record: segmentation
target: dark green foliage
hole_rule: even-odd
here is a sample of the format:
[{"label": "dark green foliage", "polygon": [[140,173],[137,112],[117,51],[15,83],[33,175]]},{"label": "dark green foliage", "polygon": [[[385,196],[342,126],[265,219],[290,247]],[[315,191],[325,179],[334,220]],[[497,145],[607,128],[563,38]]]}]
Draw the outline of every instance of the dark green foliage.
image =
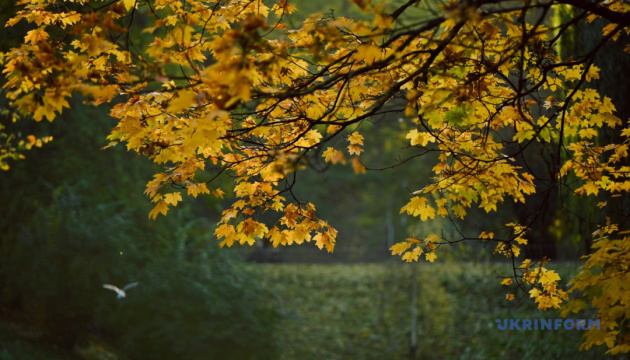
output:
[{"label": "dark green foliage", "polygon": [[[29,151],[26,159],[13,163],[10,171],[0,174],[2,212],[0,223],[0,317],[4,321],[32,329],[38,335],[30,340],[53,344],[91,359],[103,358],[108,352],[99,350],[102,344],[110,344],[122,359],[263,359],[274,354],[273,328],[277,315],[265,300],[268,296],[259,284],[255,273],[245,271],[226,251],[219,251],[207,221],[191,222],[202,210],[212,218],[213,204],[194,202],[179,208],[168,217],[152,221],[147,219],[150,205],[142,194],[144,185],[152,173],[152,165],[120,148],[101,150],[112,121],[98,109],[81,107],[80,98],[74,98],[71,112],[46,129],[55,140],[42,148]],[[128,298],[117,299],[115,293],[102,287],[104,283],[121,286],[137,280],[141,285],[129,291]],[[31,124],[23,122],[27,134]]]},{"label": "dark green foliage", "polygon": [[[133,359],[159,358],[164,359],[237,359],[260,358],[259,354],[273,354],[272,328],[276,315],[262,299],[268,296],[260,287],[254,274],[243,270],[213,243],[199,240],[210,238],[196,225],[177,232],[158,226],[154,228],[137,226],[144,221],[114,205],[91,207],[69,189],[56,195],[52,205],[38,211],[29,224],[23,228],[9,257],[3,261],[5,288],[1,298],[6,305],[22,314],[22,319],[44,330],[49,340],[57,344],[71,346],[95,337],[101,337],[118,345],[122,353]],[[140,285],[129,292],[127,298],[116,299],[116,294],[102,287],[103,282],[121,286],[132,281],[139,281]]]},{"label": "dark green foliage", "polygon": [[169,242],[172,246],[167,256],[151,259],[134,274],[126,279],[119,277],[120,286],[132,281],[139,281],[141,285],[131,290],[127,298],[117,300],[115,294],[107,294],[107,299],[99,304],[97,311],[99,322],[116,329],[117,343],[120,349],[138,359],[152,358],[171,359],[252,359],[273,358],[275,344],[272,331],[278,316],[265,300],[269,298],[269,294],[263,291],[254,272],[245,271],[214,245],[194,240],[200,238],[183,232]]}]

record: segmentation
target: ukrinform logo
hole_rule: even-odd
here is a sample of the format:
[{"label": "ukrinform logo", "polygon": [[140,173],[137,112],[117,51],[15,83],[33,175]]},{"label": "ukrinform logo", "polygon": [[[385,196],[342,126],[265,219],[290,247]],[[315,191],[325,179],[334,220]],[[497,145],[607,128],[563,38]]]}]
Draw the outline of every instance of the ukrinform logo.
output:
[{"label": "ukrinform logo", "polygon": [[600,329],[600,319],[550,319],[496,319],[495,321],[499,330],[557,330],[561,329],[570,330],[583,330]]}]

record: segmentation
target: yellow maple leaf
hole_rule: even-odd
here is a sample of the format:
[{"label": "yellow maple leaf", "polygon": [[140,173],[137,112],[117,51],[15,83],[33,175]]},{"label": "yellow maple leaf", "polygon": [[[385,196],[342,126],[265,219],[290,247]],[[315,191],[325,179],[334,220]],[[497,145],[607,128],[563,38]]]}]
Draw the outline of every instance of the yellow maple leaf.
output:
[{"label": "yellow maple leaf", "polygon": [[363,60],[369,65],[381,58],[381,48],[371,44],[367,43],[365,44],[361,44],[356,50],[354,58],[360,61]]},{"label": "yellow maple leaf", "polygon": [[187,186],[187,191],[188,195],[190,195],[196,198],[199,194],[206,194],[210,192],[205,183],[188,183]]},{"label": "yellow maple leaf", "polygon": [[532,139],[535,134],[534,130],[529,129],[527,130],[521,130],[516,132],[514,136],[514,139],[519,143]]},{"label": "yellow maple leaf", "polygon": [[290,14],[298,10],[297,9],[297,8],[291,4],[286,0],[282,0],[271,8],[272,11],[274,11],[276,15],[281,16],[286,13],[286,14]]},{"label": "yellow maple leaf", "polygon": [[326,162],[330,162],[333,164],[340,162],[343,164],[347,163],[346,162],[345,158],[342,152],[338,151],[332,147],[328,147],[326,150],[322,155],[325,159]]},{"label": "yellow maple leaf", "polygon": [[39,28],[27,32],[27,34],[24,39],[24,42],[27,43],[29,42],[34,45],[41,41],[45,41],[47,40],[49,36],[47,32],[43,28]]},{"label": "yellow maple leaf", "polygon": [[456,217],[462,218],[463,220],[467,213],[465,209],[462,205],[458,204],[455,204],[451,209]]},{"label": "yellow maple leaf", "polygon": [[366,168],[363,166],[358,157],[354,157],[352,160],[352,164],[355,174],[359,174],[364,173],[366,172]]},{"label": "yellow maple leaf", "polygon": [[522,245],[526,245],[528,244],[528,240],[520,236],[519,236],[514,239],[518,244]]},{"label": "yellow maple leaf", "polygon": [[286,240],[282,238],[281,233],[278,228],[277,226],[273,226],[266,235],[266,236],[272,244],[274,248],[281,244],[285,244]]},{"label": "yellow maple leaf", "polygon": [[539,289],[535,288],[534,288],[529,291],[529,293],[531,298],[539,298],[537,297],[541,296],[541,291]]},{"label": "yellow maple leaf", "polygon": [[410,141],[412,146],[419,145],[424,147],[425,146],[430,142],[435,142],[435,140],[434,136],[428,133],[424,132],[417,132],[419,131],[415,129],[410,131],[406,134],[406,138],[411,140]]},{"label": "yellow maple leaf", "polygon": [[182,200],[181,194],[178,192],[174,192],[176,193],[169,193],[164,196],[164,202],[167,204],[173,205],[173,206],[177,205],[178,202]]},{"label": "yellow maple leaf", "polygon": [[37,106],[33,114],[33,119],[37,121],[41,121],[45,116],[48,121],[53,121],[56,116],[55,113],[55,108],[49,103],[44,103],[44,105]]},{"label": "yellow maple leaf", "polygon": [[352,155],[360,155],[363,150],[359,145],[352,144],[348,146],[348,152]]},{"label": "yellow maple leaf", "polygon": [[220,198],[222,199],[225,193],[223,190],[219,189],[215,189],[212,193],[215,197]]},{"label": "yellow maple leaf", "polygon": [[413,237],[410,237],[406,239],[407,242],[418,245],[421,243],[421,240],[417,238]]},{"label": "yellow maple leaf", "polygon": [[578,80],[581,79],[582,74],[583,72],[582,67],[580,64],[579,66],[575,66],[570,68],[566,68],[563,70],[559,72],[564,77],[566,81]]},{"label": "yellow maple leaf", "polygon": [[232,246],[236,237],[236,233],[235,229],[233,225],[226,224],[224,223],[217,227],[214,232],[215,236],[219,239],[224,238],[224,239],[219,246],[222,247],[226,245],[230,248]]},{"label": "yellow maple leaf", "polygon": [[423,253],[423,252],[422,248],[418,247],[414,247],[411,251],[406,252],[402,257],[402,261],[403,260],[409,263],[413,261],[418,261],[419,256]]},{"label": "yellow maple leaf", "polygon": [[518,257],[520,254],[520,248],[513,244],[511,246],[511,250],[514,257]]},{"label": "yellow maple leaf", "polygon": [[584,185],[582,187],[586,193],[586,195],[590,195],[592,194],[596,196],[597,196],[599,192],[599,189],[598,184],[592,181],[589,181]]},{"label": "yellow maple leaf", "polygon": [[251,244],[250,238],[260,237],[262,238],[268,232],[268,228],[263,224],[250,218],[248,218],[238,224],[236,228],[238,232],[242,234],[247,235],[247,242]]},{"label": "yellow maple leaf", "polygon": [[426,256],[426,260],[432,263],[433,263],[437,256],[434,251],[429,253],[426,253],[425,258]]},{"label": "yellow maple leaf", "polygon": [[321,249],[325,246],[328,252],[333,252],[335,240],[330,235],[328,232],[321,232],[314,236],[313,238],[316,242],[316,246],[320,249]]},{"label": "yellow maple leaf", "polygon": [[256,14],[266,18],[269,14],[269,8],[260,1],[255,2],[251,1],[253,2],[250,2],[251,6]]},{"label": "yellow maple leaf", "polygon": [[348,136],[348,141],[351,143],[349,144],[358,145],[363,145],[363,137],[360,133],[356,132],[355,132]]},{"label": "yellow maple leaf", "polygon": [[177,91],[177,96],[175,96],[170,100],[167,108],[167,112],[174,113],[180,112],[180,111],[188,109],[196,103],[195,98],[196,93],[190,89],[185,89]]},{"label": "yellow maple leaf", "polygon": [[136,3],[136,0],[122,0],[122,2],[126,10],[128,11],[135,7]]},{"label": "yellow maple leaf", "polygon": [[544,285],[556,282],[560,280],[560,276],[554,271],[552,270],[548,270],[544,269],[542,274],[539,280],[540,283]]},{"label": "yellow maple leaf", "polygon": [[[173,29],[171,35],[172,33],[173,38],[177,43],[181,44],[186,45],[190,44],[193,32],[194,32],[194,28],[190,27],[192,26],[183,25],[182,26],[178,26]],[[134,0],[127,0],[130,1],[136,1]]]},{"label": "yellow maple leaf", "polygon": [[433,219],[435,216],[435,209],[431,205],[427,204],[427,198],[415,196],[410,200],[408,204],[403,207],[400,211],[400,213],[407,212],[408,215],[419,216],[423,222],[428,219]]},{"label": "yellow maple leaf", "polygon": [[168,206],[165,201],[159,201],[151,211],[149,214],[149,218],[155,220],[158,214],[161,213],[166,216],[168,210]]},{"label": "yellow maple leaf", "polygon": [[408,242],[402,242],[400,243],[395,244],[388,250],[392,251],[392,255],[400,255],[402,254],[409,249],[412,245],[412,243]]}]

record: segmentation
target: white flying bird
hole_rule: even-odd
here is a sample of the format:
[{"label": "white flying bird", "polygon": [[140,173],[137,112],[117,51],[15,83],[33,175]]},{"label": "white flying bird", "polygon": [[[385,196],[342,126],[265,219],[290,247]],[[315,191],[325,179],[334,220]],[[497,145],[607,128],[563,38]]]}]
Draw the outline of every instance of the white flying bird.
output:
[{"label": "white flying bird", "polygon": [[117,298],[121,298],[126,297],[126,291],[138,285],[140,283],[136,282],[131,283],[126,285],[121,289],[113,285],[107,284],[103,284],[103,288],[109,289],[114,291],[118,294]]}]

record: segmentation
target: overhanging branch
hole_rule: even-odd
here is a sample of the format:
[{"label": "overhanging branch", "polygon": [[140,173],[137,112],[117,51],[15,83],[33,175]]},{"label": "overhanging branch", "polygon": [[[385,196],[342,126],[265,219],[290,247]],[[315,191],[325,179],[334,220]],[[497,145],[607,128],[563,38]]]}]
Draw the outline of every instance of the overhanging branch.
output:
[{"label": "overhanging branch", "polygon": [[604,18],[613,23],[619,24],[624,27],[630,26],[630,13],[621,13],[613,11],[598,4],[590,2],[586,0],[559,0],[556,2],[577,7]]}]

